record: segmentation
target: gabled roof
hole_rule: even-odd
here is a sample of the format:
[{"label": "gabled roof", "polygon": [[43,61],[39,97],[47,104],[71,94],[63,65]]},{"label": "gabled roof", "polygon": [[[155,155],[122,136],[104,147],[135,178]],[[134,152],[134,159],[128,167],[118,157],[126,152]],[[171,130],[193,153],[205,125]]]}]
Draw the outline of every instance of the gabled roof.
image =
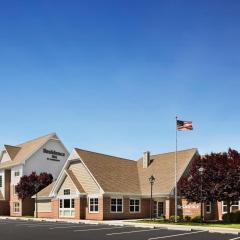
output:
[{"label": "gabled roof", "polygon": [[[170,153],[165,153],[151,156],[151,164],[147,168],[143,168],[143,159],[137,160],[137,164],[139,176],[139,180],[142,194],[149,194],[150,190],[150,186],[148,178],[152,175],[155,177],[155,182],[153,188],[153,194],[169,194],[174,189],[175,183],[175,152],[168,152]],[[178,155],[177,167],[177,179],[179,180],[187,168],[190,162],[194,157],[197,153],[197,149],[193,148],[195,149],[191,149],[180,151],[176,154]]]},{"label": "gabled roof", "polygon": [[6,150],[11,160],[12,160],[16,157],[17,153],[22,149],[20,147],[8,145],[4,145],[4,147]]},{"label": "gabled roof", "polygon": [[[153,174],[156,180],[153,187],[153,195],[162,196],[166,196],[171,195],[174,188],[175,172],[175,152],[166,153],[154,155],[151,156],[151,163],[147,168],[143,168],[143,160],[142,158],[137,161],[122,158],[103,154],[75,148],[74,151],[79,155],[80,159],[89,171],[92,176],[99,186],[100,186],[104,193],[109,193],[132,194],[148,196],[150,193],[150,186],[148,178]],[[187,169],[191,161],[198,153],[197,149],[187,149],[189,150],[178,151],[178,180],[182,176]],[[79,192],[83,192],[84,190],[81,185],[81,181],[80,177],[76,177],[71,170],[68,169],[73,159],[68,159],[64,168],[67,175],[71,177],[72,181],[79,190]],[[51,188],[52,190],[57,189],[57,182],[63,181],[64,174],[60,175],[55,185]],[[49,197],[51,192],[51,191],[48,191]]]},{"label": "gabled roof", "polygon": [[122,158],[103,154],[98,153],[75,148],[76,153],[77,152],[81,159],[87,167],[98,183],[105,192],[120,192],[140,194],[140,188],[138,178],[137,166],[137,162],[132,160]]},{"label": "gabled roof", "polygon": [[11,167],[17,165],[22,164],[33,154],[42,146],[49,140],[53,138],[57,138],[56,134],[55,133],[51,133],[51,134],[46,135],[29,141],[15,146],[5,145],[4,146],[10,157],[11,161],[3,162],[5,163],[0,163],[0,169],[5,168]]},{"label": "gabled roof", "polygon": [[[51,191],[55,183],[55,181],[53,182],[49,185],[43,189],[39,192],[38,193],[38,198],[48,198]],[[34,195],[33,197],[34,199],[36,195]]]},{"label": "gabled roof", "polygon": [[81,193],[85,193],[85,192],[82,186],[74,174],[72,170],[68,169],[66,171],[67,174],[70,178],[76,187],[80,194]]},{"label": "gabled roof", "polygon": [[[143,168],[143,160],[142,158],[137,161],[125,159],[79,149],[75,149],[78,154],[96,180],[104,191],[104,192],[121,193],[127,193],[149,195],[150,189],[149,178],[152,174],[156,179],[153,190],[153,194],[168,195],[170,194],[174,187],[175,152],[165,153],[151,156],[151,163],[147,168]],[[190,149],[188,150],[178,151],[178,179],[180,178],[197,152],[197,149]]]}]

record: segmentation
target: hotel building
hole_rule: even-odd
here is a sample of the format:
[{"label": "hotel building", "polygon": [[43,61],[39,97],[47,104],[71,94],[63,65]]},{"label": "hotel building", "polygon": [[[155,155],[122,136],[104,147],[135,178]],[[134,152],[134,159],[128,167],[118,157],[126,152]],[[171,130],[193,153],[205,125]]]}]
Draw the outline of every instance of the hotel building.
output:
[{"label": "hotel building", "polygon": [[51,173],[54,179],[56,179],[61,171],[69,155],[68,151],[62,142],[55,133],[53,133],[29,141],[18,145],[4,145],[2,150],[0,152],[0,215],[22,216],[25,215],[33,215],[34,211],[34,200],[30,199],[20,200],[16,193],[15,188],[22,176],[31,174],[33,172],[39,173],[44,172]]},{"label": "hotel building", "polygon": [[[155,182],[153,188],[152,212],[154,217],[157,218],[163,215],[168,218],[174,214],[174,183],[175,177],[174,172],[175,152],[153,155],[148,152],[144,153],[143,157],[136,161],[83,150],[75,148],[70,155],[64,167],[56,181],[38,193],[38,216],[49,218],[62,218],[85,219],[98,220],[119,219],[148,218],[150,215],[150,189],[149,178],[152,174],[155,178]],[[178,180],[186,173],[193,160],[198,154],[197,149],[191,149],[178,152]],[[186,215],[193,217],[200,215],[200,208],[199,204],[189,204],[183,199],[178,199],[178,214],[184,217]],[[214,206],[207,204],[205,207],[205,218],[211,219],[218,218],[219,213],[218,205]]]}]

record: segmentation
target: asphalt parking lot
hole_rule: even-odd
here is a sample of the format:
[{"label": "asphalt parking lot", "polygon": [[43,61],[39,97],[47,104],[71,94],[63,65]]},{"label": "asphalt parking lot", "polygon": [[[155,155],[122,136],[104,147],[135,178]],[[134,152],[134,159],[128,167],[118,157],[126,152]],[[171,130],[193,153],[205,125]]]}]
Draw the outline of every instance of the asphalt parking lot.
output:
[{"label": "asphalt parking lot", "polygon": [[17,220],[0,220],[0,239],[9,240],[17,239],[20,240],[43,240],[47,239],[56,240],[54,239],[63,240],[73,240],[77,239],[86,240],[126,240],[159,240],[163,239],[174,240],[235,240],[240,239],[238,236],[229,234],[211,233],[204,231],[194,231],[190,232],[177,230],[170,230],[158,228],[159,229],[137,228],[130,226],[122,226],[98,224],[71,223],[61,222],[41,222]]}]

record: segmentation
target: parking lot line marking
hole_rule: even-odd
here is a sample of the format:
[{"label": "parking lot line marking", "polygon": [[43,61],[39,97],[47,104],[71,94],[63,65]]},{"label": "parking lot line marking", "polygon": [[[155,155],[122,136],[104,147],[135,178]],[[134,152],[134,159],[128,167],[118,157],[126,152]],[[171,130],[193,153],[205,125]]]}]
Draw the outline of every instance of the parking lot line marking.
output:
[{"label": "parking lot line marking", "polygon": [[137,230],[125,232],[111,233],[105,235],[110,235],[108,236],[112,235],[115,235],[128,234],[141,232],[154,231],[159,230],[163,230],[159,228],[160,229],[151,229]]},{"label": "parking lot line marking", "polygon": [[110,229],[108,230],[114,229],[125,228],[126,226],[125,227],[121,226],[122,227],[118,227],[106,228],[92,228],[88,229],[74,230],[74,232],[78,232],[91,231],[95,231],[106,230]]},{"label": "parking lot line marking", "polygon": [[27,226],[25,227],[34,226],[51,226],[55,224],[34,224],[30,223],[28,224],[18,224],[15,226]]},{"label": "parking lot line marking", "polygon": [[[50,224],[40,225],[34,224],[36,225],[32,225],[26,226],[30,228],[41,227],[48,227],[59,226],[59,224]],[[70,224],[64,224],[66,225],[61,225],[64,226],[70,226]]]},{"label": "parking lot line marking", "polygon": [[166,238],[175,237],[181,236],[188,235],[196,234],[204,232],[209,232],[204,230],[202,231],[200,231],[188,233],[177,234],[171,235],[162,236],[158,237],[150,238],[148,240],[162,239]]},{"label": "parking lot line marking", "polygon": [[59,229],[72,228],[78,228],[87,227],[91,227],[88,225],[81,225],[77,226],[58,226],[50,228],[48,228],[52,230],[55,229]]},{"label": "parking lot line marking", "polygon": [[47,225],[52,224],[57,224],[55,223],[49,223],[45,222],[47,223],[41,222],[37,223],[39,222],[33,223],[35,222],[30,222],[28,223],[18,223],[16,224],[20,226],[21,224],[22,226],[27,225],[44,225],[49,224]]},{"label": "parking lot line marking", "polygon": [[231,240],[235,240],[240,239],[240,237],[235,237],[237,238],[228,239]]},{"label": "parking lot line marking", "polygon": [[28,224],[18,224],[15,226],[20,227],[22,226],[25,227],[23,226],[28,227],[41,227],[48,226],[46,227],[55,226],[61,226],[59,225],[63,226],[67,226],[71,224],[64,224],[50,223],[30,223]]}]

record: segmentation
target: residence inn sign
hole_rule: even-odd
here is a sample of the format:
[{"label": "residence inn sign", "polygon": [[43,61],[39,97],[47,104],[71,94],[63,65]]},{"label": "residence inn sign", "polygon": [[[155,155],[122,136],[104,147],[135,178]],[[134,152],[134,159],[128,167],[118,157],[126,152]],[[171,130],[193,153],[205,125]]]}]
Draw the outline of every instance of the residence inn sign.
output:
[{"label": "residence inn sign", "polygon": [[54,150],[49,150],[45,148],[43,149],[43,153],[50,155],[52,156],[50,157],[48,157],[47,160],[56,161],[60,161],[58,158],[58,156],[60,156],[64,157],[65,155],[66,154],[62,152],[58,152]]}]

